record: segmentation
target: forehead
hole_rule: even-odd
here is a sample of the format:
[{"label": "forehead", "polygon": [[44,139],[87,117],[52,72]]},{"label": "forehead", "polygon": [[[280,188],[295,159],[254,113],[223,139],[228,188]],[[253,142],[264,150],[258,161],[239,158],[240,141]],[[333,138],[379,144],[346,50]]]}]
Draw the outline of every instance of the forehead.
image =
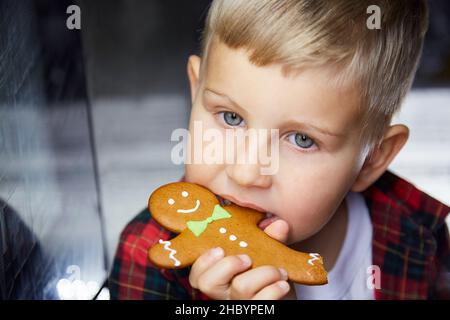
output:
[{"label": "forehead", "polygon": [[360,107],[359,91],[354,87],[337,83],[335,70],[327,66],[310,68],[305,68],[297,73],[288,76],[284,74],[282,66],[278,64],[274,64],[266,66],[256,66],[249,61],[247,52],[243,49],[232,49],[216,39],[211,45],[206,64],[204,88],[212,88],[228,96],[248,111],[257,111],[260,116],[266,116],[274,121],[293,118],[327,127],[331,130],[350,131],[358,126],[361,118]]}]

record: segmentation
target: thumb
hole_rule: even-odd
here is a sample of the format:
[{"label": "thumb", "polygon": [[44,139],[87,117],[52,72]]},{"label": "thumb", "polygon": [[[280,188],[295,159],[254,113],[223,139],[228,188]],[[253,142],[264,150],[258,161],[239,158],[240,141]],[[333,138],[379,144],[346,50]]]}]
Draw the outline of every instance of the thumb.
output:
[{"label": "thumb", "polygon": [[264,229],[264,232],[274,239],[284,243],[286,243],[288,239],[289,227],[288,223],[283,220],[279,219],[273,222]]}]

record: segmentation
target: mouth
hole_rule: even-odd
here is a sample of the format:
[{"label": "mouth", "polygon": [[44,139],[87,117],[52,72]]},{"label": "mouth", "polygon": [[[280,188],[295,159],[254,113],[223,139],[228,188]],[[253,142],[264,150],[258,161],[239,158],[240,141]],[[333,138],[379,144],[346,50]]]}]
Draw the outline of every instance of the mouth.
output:
[{"label": "mouth", "polygon": [[269,225],[276,221],[280,219],[279,217],[272,213],[268,212],[266,212],[266,217],[263,219],[258,223],[258,227],[262,230],[266,229]]},{"label": "mouth", "polygon": [[242,202],[235,198],[231,196],[227,195],[216,195],[219,200],[221,204],[225,206],[230,204],[233,203],[239,206],[248,208],[253,209],[260,212],[265,213],[265,217],[258,223],[258,227],[262,230],[263,230],[272,223],[280,218],[275,214],[266,210],[259,206],[255,204],[246,202]]},{"label": "mouth", "polygon": [[200,202],[197,198],[196,202],[196,206],[190,209],[178,209],[177,212],[180,213],[190,213],[194,212],[198,209],[200,205]]}]

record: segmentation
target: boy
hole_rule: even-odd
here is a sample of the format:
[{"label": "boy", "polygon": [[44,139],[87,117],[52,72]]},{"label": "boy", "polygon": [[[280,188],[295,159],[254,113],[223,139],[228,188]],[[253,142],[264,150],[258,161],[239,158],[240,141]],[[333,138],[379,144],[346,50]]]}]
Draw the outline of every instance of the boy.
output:
[{"label": "boy", "polygon": [[[110,279],[111,298],[140,299],[200,299],[421,299],[446,297],[450,290],[450,267],[448,231],[444,220],[450,209],[386,170],[408,139],[408,128],[402,125],[389,125],[393,114],[399,110],[402,100],[410,88],[419,59],[427,23],[427,11],[424,1],[401,0],[389,1],[225,0],[215,0],[209,11],[204,34],[202,58],[193,55],[188,59],[188,71],[192,100],[190,132],[195,135],[193,125],[200,122],[205,129],[228,130],[277,129],[279,133],[278,170],[270,175],[261,174],[261,163],[186,164],[184,180],[206,186],[222,199],[269,213],[259,226],[270,236],[299,251],[318,252],[323,256],[329,279],[326,286],[311,287],[288,283],[285,270],[269,266],[250,269],[251,263],[249,256],[225,256],[221,248],[212,249],[201,256],[189,270],[161,270],[150,264],[147,255],[148,249],[161,238],[168,239],[174,236],[156,224],[145,210],[132,221],[122,233]],[[380,30],[367,28],[367,7],[377,4],[381,14]],[[272,143],[271,138],[258,143]]]}]

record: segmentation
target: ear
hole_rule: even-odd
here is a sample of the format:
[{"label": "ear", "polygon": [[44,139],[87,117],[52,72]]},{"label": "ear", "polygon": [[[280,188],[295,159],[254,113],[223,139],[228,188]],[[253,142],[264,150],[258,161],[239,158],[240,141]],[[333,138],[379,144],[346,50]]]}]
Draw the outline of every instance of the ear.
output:
[{"label": "ear", "polygon": [[389,127],[382,140],[368,156],[360,172],[351,189],[354,192],[361,192],[368,188],[372,184],[384,173],[389,165],[405,144],[409,135],[409,128],[403,125],[394,125]]},{"label": "ear", "polygon": [[188,60],[187,67],[187,72],[189,80],[190,85],[191,99],[191,103],[193,104],[195,100],[199,83],[200,67],[201,63],[201,59],[200,57],[195,55],[191,55]]}]

